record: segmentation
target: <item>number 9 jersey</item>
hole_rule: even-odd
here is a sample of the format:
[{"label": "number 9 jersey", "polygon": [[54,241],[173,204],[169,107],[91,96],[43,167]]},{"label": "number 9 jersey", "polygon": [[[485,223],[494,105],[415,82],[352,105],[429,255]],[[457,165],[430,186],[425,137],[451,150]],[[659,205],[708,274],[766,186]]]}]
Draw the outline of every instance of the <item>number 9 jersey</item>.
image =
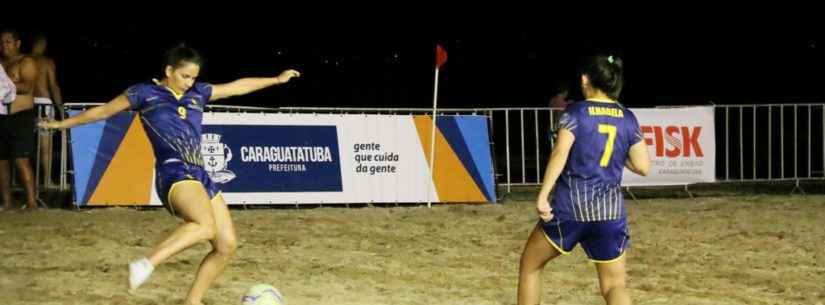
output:
[{"label": "number 9 jersey", "polygon": [[210,84],[197,82],[182,95],[178,95],[154,79],[154,81],[135,85],[127,89],[125,93],[131,105],[131,109],[138,112],[154,151],[157,166],[171,162],[182,162],[189,165],[203,166],[203,160],[200,148],[202,128],[202,119],[204,107],[211,97],[212,89]]}]

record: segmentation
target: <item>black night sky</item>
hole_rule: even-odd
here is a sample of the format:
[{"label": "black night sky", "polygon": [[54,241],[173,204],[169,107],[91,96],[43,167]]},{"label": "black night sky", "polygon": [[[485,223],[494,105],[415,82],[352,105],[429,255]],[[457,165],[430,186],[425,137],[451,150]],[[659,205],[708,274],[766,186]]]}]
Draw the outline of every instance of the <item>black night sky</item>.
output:
[{"label": "black night sky", "polygon": [[113,23],[74,23],[58,22],[54,25],[0,22],[0,27],[18,29],[23,35],[24,50],[28,50],[30,34],[42,31],[49,39],[48,54],[56,60],[60,84],[67,102],[105,102],[132,84],[160,76],[162,54],[166,49],[182,41],[201,51],[208,58],[199,80],[214,83],[227,82],[243,76],[273,76],[285,68],[295,68],[304,73],[303,77],[281,88],[271,88],[243,97],[226,100],[220,103],[257,106],[358,107],[431,107],[435,43],[445,45],[449,59],[441,71],[439,107],[527,107],[546,106],[557,83],[569,83],[573,93],[578,93],[576,67],[581,56],[603,53],[619,55],[625,60],[626,85],[620,101],[632,107],[663,105],[732,104],[814,102],[825,100],[822,72],[825,65],[825,42],[820,34],[806,27],[777,29],[741,25],[687,26],[653,30],[646,26],[609,30],[602,27],[574,30],[569,27],[536,26],[419,28],[411,25],[357,26],[290,27],[270,25],[262,22],[207,22],[196,27],[184,27],[169,30],[169,25],[127,21]]}]

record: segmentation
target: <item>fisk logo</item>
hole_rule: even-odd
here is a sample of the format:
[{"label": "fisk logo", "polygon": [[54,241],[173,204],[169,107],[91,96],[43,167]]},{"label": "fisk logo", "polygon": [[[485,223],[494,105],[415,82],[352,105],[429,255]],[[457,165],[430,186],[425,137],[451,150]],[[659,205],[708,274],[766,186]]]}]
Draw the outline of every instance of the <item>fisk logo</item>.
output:
[{"label": "fisk logo", "polygon": [[[655,156],[660,157],[665,156],[670,158],[681,157],[688,157],[692,156],[703,157],[703,153],[699,142],[699,138],[702,128],[701,126],[692,127],[684,126],[641,126],[640,129],[647,145],[653,145],[655,148]],[[670,145],[666,150],[665,142]]]}]

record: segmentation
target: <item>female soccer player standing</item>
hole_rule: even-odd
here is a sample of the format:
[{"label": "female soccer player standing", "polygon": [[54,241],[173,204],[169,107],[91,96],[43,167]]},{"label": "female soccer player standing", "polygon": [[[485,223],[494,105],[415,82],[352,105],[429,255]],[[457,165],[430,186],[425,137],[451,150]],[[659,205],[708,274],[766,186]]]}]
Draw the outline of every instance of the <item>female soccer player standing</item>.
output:
[{"label": "female soccer player standing", "polygon": [[[581,87],[586,99],[568,106],[559,120],[558,136],[545,173],[542,187],[538,196],[536,209],[541,218],[528,239],[521,258],[518,291],[518,304],[539,305],[540,287],[540,274],[546,263],[562,254],[567,254],[579,243],[587,255],[596,264],[602,296],[609,305],[632,304],[626,288],[625,252],[629,243],[625,208],[620,187],[624,166],[643,177],[649,173],[650,164],[647,149],[639,130],[639,125],[633,113],[618,102],[623,83],[623,63],[618,57],[599,55],[588,59],[581,71]],[[551,206],[550,192],[555,187]]]}]

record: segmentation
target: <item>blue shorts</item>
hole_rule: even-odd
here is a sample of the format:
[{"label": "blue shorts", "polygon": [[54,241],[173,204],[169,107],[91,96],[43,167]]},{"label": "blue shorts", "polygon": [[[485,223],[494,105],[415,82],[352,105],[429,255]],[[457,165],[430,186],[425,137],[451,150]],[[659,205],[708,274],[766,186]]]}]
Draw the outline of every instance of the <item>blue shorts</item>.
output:
[{"label": "blue shorts", "polygon": [[621,257],[629,246],[630,236],[625,218],[615,220],[595,222],[581,222],[573,220],[561,220],[554,218],[547,222],[539,220],[547,239],[553,247],[563,254],[569,254],[579,243],[590,260],[597,263],[605,263],[613,261]]},{"label": "blue shorts", "polygon": [[219,192],[217,185],[211,179],[206,171],[202,167],[185,163],[181,161],[168,161],[164,164],[161,164],[156,167],[156,189],[163,205],[172,215],[177,215],[170,203],[169,195],[174,187],[182,183],[198,183],[202,184],[208,195],[211,201]]}]

